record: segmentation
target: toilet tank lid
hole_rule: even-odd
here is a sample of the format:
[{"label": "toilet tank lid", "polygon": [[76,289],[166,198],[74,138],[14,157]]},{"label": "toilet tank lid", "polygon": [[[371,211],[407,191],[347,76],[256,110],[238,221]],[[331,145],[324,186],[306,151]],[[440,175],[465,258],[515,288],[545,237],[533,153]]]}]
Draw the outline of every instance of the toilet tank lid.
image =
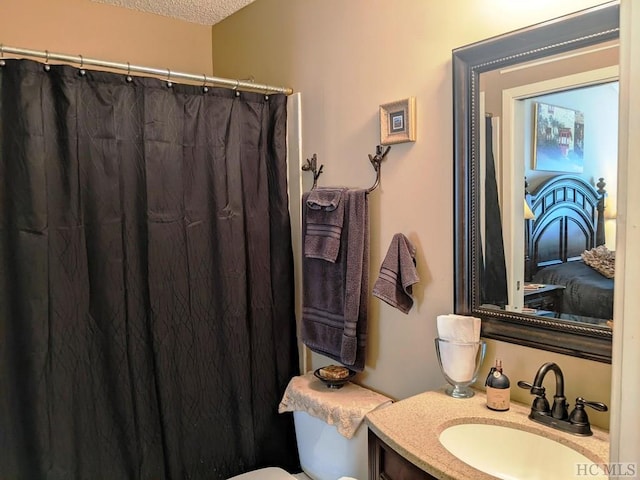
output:
[{"label": "toilet tank lid", "polygon": [[293,377],[289,382],[279,406],[279,412],[303,411],[326,422],[330,425],[335,425],[339,433],[349,439],[352,438],[367,413],[381,407],[393,403],[390,398],[348,381],[341,389],[329,389],[310,372],[304,375]]}]

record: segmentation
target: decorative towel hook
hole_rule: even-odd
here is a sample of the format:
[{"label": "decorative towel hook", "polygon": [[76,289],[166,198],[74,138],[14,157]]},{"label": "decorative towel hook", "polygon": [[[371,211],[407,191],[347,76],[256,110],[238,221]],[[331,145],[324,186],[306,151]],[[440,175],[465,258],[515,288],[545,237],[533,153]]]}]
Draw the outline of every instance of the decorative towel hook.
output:
[{"label": "decorative towel hook", "polygon": [[368,157],[376,172],[376,178],[375,182],[367,191],[367,193],[370,193],[378,187],[380,183],[381,177],[381,164],[384,159],[392,147],[388,145],[384,151],[382,145],[376,145],[376,153],[373,157],[370,153]]},{"label": "decorative towel hook", "polygon": [[313,184],[312,189],[315,189],[317,185],[317,181],[323,170],[323,164],[320,165],[319,170],[317,167],[317,155],[314,153],[311,159],[306,159],[306,164],[301,167],[303,171],[311,171],[313,174]]},{"label": "decorative towel hook", "polygon": [[[379,186],[381,178],[381,164],[384,159],[392,147],[388,145],[385,150],[381,144],[376,147],[376,154],[372,156],[371,154],[368,155],[370,163],[371,163],[376,173],[376,179],[374,184],[366,190],[367,195],[373,191]],[[317,155],[314,153],[311,159],[306,159],[306,164],[301,167],[303,171],[311,171],[313,174],[313,184],[312,189],[315,189],[317,185],[317,181],[323,170],[323,166],[322,163],[318,169],[317,164]]]}]

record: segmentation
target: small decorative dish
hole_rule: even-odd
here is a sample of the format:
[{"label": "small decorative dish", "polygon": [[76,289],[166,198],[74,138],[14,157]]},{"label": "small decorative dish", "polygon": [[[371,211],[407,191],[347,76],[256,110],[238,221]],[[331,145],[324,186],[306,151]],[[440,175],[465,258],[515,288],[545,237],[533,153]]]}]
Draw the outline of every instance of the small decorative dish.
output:
[{"label": "small decorative dish", "polygon": [[326,367],[322,367],[314,370],[314,376],[324,383],[327,388],[334,389],[339,389],[352,378],[355,376],[356,372],[352,370],[348,369],[348,376],[341,378],[330,378],[323,376],[321,372]]}]

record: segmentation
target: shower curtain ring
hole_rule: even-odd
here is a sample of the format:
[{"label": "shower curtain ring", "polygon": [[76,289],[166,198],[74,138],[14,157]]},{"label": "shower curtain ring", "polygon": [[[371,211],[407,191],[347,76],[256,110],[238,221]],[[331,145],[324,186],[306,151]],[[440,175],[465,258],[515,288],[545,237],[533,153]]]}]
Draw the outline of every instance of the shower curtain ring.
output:
[{"label": "shower curtain ring", "polygon": [[45,63],[44,68],[46,72],[50,71],[49,58],[49,51],[47,50],[45,50]]},{"label": "shower curtain ring", "polygon": [[4,58],[4,45],[2,44],[0,44],[0,67],[2,67],[6,65],[6,62]]},{"label": "shower curtain ring", "polygon": [[79,73],[82,77],[83,76],[87,73],[86,72],[84,68],[84,60],[82,55],[81,54],[79,55],[80,61],[80,69]]},{"label": "shower curtain ring", "polygon": [[171,78],[171,71],[168,67],[167,72],[167,87],[170,88],[171,88],[173,84],[172,85]]},{"label": "shower curtain ring", "polygon": [[127,68],[126,81],[128,82],[132,82],[131,71],[131,69],[130,62],[127,62]]},{"label": "shower curtain ring", "polygon": [[203,74],[203,83],[202,88],[204,93],[207,93],[209,90],[207,86],[207,81],[206,74]]},{"label": "shower curtain ring", "polygon": [[238,90],[240,84],[240,80],[238,79],[236,79],[236,84],[233,88],[234,92],[235,90],[235,95],[236,97],[240,96],[240,92]]}]

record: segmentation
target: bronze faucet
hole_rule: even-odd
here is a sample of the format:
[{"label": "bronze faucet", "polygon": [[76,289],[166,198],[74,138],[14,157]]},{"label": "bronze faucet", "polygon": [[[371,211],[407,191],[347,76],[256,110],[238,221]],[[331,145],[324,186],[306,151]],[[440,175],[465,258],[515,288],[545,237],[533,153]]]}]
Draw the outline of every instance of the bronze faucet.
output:
[{"label": "bronze faucet", "polygon": [[[607,411],[608,407],[604,403],[588,401],[579,396],[576,400],[576,405],[570,415],[568,411],[568,404],[564,395],[564,376],[559,366],[552,362],[547,362],[540,367],[534,379],[533,384],[522,381],[517,382],[519,387],[529,389],[531,394],[536,396],[533,402],[529,418],[532,420],[575,435],[588,436],[592,434],[587,414],[583,406],[588,406],[599,411]],[[542,386],[544,378],[549,371],[554,371],[556,382],[556,390],[551,409],[545,395],[545,387]]]}]

